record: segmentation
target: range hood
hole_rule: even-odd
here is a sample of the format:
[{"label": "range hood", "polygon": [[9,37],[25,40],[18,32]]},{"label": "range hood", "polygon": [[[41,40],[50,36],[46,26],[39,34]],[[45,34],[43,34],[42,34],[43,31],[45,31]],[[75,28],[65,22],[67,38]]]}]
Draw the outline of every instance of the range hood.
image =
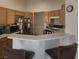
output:
[{"label": "range hood", "polygon": [[59,16],[54,16],[50,17],[50,19],[59,19],[61,17]]}]

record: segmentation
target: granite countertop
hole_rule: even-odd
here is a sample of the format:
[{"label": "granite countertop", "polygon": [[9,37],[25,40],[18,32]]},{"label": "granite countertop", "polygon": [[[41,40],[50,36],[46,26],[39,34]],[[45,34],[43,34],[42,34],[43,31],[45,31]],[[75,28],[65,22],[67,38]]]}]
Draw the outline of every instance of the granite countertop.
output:
[{"label": "granite countertop", "polygon": [[72,36],[73,36],[73,35],[65,33],[59,33],[55,34],[50,34],[40,35],[34,36],[36,35],[29,35],[17,34],[7,34],[7,37],[10,38],[16,38],[22,40],[30,39],[31,40],[47,40],[52,38],[53,39],[57,39],[55,38],[59,39],[57,38],[63,38],[69,36],[67,37]]},{"label": "granite countertop", "polygon": [[8,34],[2,34],[1,36],[0,34],[0,39],[8,36],[6,35]]}]

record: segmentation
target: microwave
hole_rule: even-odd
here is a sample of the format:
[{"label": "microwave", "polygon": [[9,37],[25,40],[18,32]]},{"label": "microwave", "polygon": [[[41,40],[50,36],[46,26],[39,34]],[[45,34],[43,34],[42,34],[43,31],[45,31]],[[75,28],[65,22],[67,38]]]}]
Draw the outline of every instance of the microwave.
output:
[{"label": "microwave", "polygon": [[10,33],[18,32],[19,30],[19,26],[15,25],[16,26],[10,26]]}]

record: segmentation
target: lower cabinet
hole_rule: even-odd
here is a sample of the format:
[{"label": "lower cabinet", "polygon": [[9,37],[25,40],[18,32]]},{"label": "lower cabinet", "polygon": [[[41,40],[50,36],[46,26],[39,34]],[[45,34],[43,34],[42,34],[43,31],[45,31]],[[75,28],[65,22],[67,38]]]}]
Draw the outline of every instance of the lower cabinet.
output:
[{"label": "lower cabinet", "polygon": [[[0,59],[3,57],[2,52],[7,48],[12,48],[12,39],[10,39],[6,37],[5,38],[1,38],[0,41]],[[4,47],[5,47],[5,48],[4,49]]]}]

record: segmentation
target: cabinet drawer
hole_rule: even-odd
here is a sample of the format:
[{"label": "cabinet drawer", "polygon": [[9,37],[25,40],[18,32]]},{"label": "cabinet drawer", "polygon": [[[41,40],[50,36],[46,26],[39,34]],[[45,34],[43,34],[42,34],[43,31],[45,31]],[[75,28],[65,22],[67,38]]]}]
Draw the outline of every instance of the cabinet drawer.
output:
[{"label": "cabinet drawer", "polygon": [[0,44],[6,47],[11,48],[12,48],[12,39],[6,38],[7,37],[0,39]]}]

